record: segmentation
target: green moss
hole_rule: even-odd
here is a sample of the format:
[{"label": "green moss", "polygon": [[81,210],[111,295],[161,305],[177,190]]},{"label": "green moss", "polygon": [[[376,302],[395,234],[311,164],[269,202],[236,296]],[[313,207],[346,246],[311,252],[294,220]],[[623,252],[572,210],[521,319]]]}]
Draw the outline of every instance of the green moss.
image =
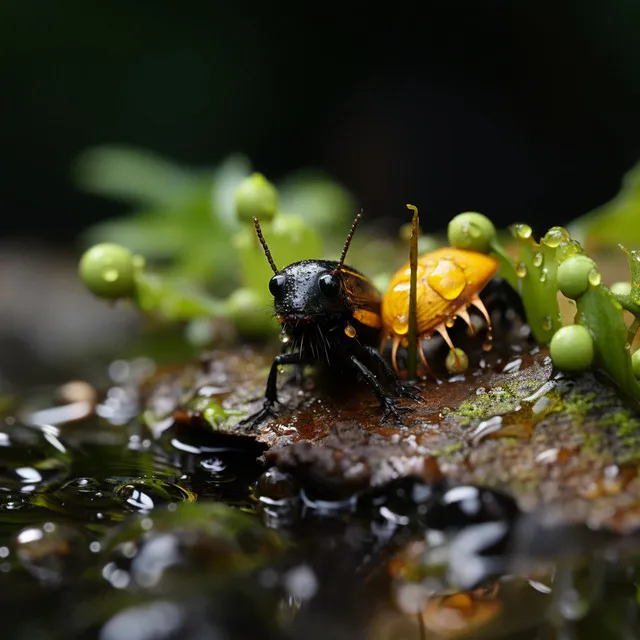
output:
[{"label": "green moss", "polygon": [[615,413],[605,417],[598,423],[602,426],[611,426],[615,428],[617,436],[622,440],[633,438],[640,438],[640,419],[632,414],[626,409],[621,409]]},{"label": "green moss", "polygon": [[575,417],[579,417],[583,418],[588,412],[594,408],[594,402],[596,398],[596,393],[582,394],[575,393],[567,397],[563,402],[563,407],[564,411]]},{"label": "green moss", "polygon": [[502,385],[486,390],[478,389],[475,397],[464,401],[455,409],[451,410],[448,414],[456,419],[458,425],[464,427],[470,425],[473,420],[483,420],[493,416],[507,414],[517,410],[524,398],[540,388],[540,383],[537,379],[519,378]]},{"label": "green moss", "polygon": [[464,448],[462,447],[464,446],[462,442],[458,442],[446,446],[443,450],[443,454],[450,455]]}]

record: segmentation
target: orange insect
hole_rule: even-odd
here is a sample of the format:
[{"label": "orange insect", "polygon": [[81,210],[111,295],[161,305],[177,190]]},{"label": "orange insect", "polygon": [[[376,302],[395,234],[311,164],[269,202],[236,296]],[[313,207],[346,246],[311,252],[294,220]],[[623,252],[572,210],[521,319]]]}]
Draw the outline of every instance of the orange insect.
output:
[{"label": "orange insect", "polygon": [[[481,312],[487,322],[489,341],[491,337],[491,320],[479,294],[496,272],[499,266],[497,260],[483,253],[447,247],[423,255],[418,258],[417,277],[417,305],[416,330],[418,341],[418,354],[425,369],[430,371],[422,345],[422,341],[438,331],[452,351],[454,347],[447,330],[452,327],[457,316],[461,318],[472,328],[468,310],[468,306],[474,306]],[[407,346],[409,323],[410,268],[409,263],[396,272],[383,299],[381,308],[382,332],[381,351],[388,342],[392,340],[391,359],[394,370],[398,373],[397,352],[400,345]]]}]

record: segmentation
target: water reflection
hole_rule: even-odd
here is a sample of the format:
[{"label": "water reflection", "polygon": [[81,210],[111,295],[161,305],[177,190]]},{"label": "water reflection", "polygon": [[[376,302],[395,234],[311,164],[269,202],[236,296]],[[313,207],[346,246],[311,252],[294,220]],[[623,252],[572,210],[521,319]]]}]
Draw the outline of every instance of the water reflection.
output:
[{"label": "water reflection", "polygon": [[[28,426],[5,415],[0,435],[0,605],[5,634],[10,638],[191,639],[325,640],[329,638],[374,640],[492,638],[532,639],[561,638],[640,638],[637,590],[640,583],[640,546],[633,537],[622,538],[580,525],[564,525],[551,508],[523,514],[509,495],[480,486],[449,486],[439,479],[432,484],[404,478],[370,492],[350,493],[310,487],[283,469],[265,468],[260,459],[264,448],[248,439],[215,434],[209,429],[170,420],[155,439],[131,413],[125,426],[97,410],[79,420],[67,413],[68,422]],[[636,478],[635,468],[611,465],[587,492],[605,494]],[[538,462],[547,466],[568,453],[550,447]],[[120,380],[126,371],[114,368],[113,375]]]}]

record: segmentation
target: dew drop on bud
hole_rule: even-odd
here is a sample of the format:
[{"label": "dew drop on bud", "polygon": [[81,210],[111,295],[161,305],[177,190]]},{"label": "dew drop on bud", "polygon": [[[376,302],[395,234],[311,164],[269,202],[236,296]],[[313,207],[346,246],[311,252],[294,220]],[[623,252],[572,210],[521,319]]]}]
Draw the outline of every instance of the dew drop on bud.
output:
[{"label": "dew drop on bud", "polygon": [[601,275],[598,269],[594,267],[589,271],[588,275],[588,279],[591,285],[594,286],[598,286],[601,282]]},{"label": "dew drop on bud", "polygon": [[520,239],[524,239],[525,240],[531,237],[532,233],[532,229],[529,225],[523,224],[516,224],[515,227],[515,236]]},{"label": "dew drop on bud", "polygon": [[559,247],[561,243],[570,241],[570,237],[568,233],[565,228],[559,227],[553,227],[546,233],[542,240],[545,245],[551,248],[555,248]]}]

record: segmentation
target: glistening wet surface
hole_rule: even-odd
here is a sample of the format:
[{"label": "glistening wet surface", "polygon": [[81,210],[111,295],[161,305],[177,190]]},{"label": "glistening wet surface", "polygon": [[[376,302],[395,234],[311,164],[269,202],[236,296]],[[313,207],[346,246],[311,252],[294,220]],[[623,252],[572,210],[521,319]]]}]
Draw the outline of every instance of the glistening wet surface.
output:
[{"label": "glistening wet surface", "polygon": [[220,407],[241,412],[258,408],[271,355],[246,348],[209,354],[195,364],[156,373],[148,360],[113,363],[110,386],[97,392],[85,382],[3,402],[0,435],[0,573],[3,638],[74,638],[127,639],[364,638],[375,640],[441,638],[639,638],[640,634],[638,598],[640,485],[637,475],[638,414],[591,374],[572,380],[555,374],[545,353],[532,345],[510,341],[510,346],[472,355],[473,366],[467,374],[421,384],[422,402],[402,401],[410,409],[403,424],[381,424],[379,408],[367,389],[352,388],[345,397],[330,393],[305,375],[302,384],[284,384],[281,414],[253,432],[239,424],[244,414],[221,420]]}]

